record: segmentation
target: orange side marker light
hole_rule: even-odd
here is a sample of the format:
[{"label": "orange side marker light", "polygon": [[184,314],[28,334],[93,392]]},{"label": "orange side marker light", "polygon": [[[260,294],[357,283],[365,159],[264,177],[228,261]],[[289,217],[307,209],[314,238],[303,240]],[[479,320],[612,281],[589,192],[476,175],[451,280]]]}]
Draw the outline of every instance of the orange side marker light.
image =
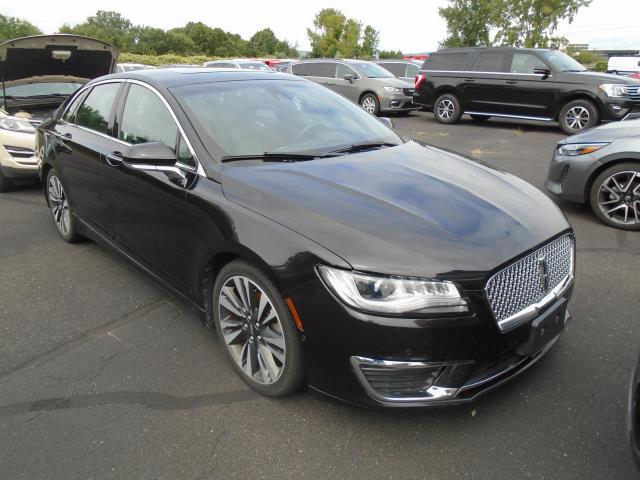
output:
[{"label": "orange side marker light", "polygon": [[291,297],[286,297],[285,300],[290,310],[297,328],[300,332],[303,332],[304,330],[302,322],[292,301]]}]

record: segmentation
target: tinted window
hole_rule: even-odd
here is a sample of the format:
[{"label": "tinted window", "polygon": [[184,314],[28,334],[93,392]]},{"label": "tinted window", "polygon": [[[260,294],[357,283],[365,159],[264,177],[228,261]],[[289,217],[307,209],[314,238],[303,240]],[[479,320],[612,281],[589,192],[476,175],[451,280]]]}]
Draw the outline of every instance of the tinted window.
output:
[{"label": "tinted window", "polygon": [[586,71],[585,67],[571,57],[562,52],[556,51],[543,51],[542,54],[547,61],[556,69],[562,71]]},{"label": "tinted window", "polygon": [[292,72],[294,75],[307,76],[309,71],[309,66],[311,65],[307,63],[303,63],[299,64],[296,64],[292,65]]},{"label": "tinted window", "polygon": [[407,65],[406,68],[406,72],[405,77],[415,77],[419,72],[419,67],[416,65]]},{"label": "tinted window", "polygon": [[544,66],[544,62],[536,57],[535,55],[523,53],[514,53],[511,64],[510,72],[512,73],[533,74],[536,67]]},{"label": "tinted window", "polygon": [[23,97],[40,96],[55,95],[59,96],[64,95],[71,95],[82,86],[80,83],[73,83],[54,82],[50,83],[36,83],[6,87],[5,91],[7,96]]},{"label": "tinted window", "polygon": [[75,116],[79,106],[83,99],[86,95],[86,93],[82,93],[72,100],[65,112],[63,116],[63,120],[73,123],[75,120]]},{"label": "tinted window", "polygon": [[185,141],[181,135],[178,145],[177,152],[177,156],[178,162],[194,167],[196,166],[195,160]]},{"label": "tinted window", "polygon": [[344,64],[337,64],[337,67],[336,78],[344,78],[345,75],[352,75],[356,79],[357,75],[355,71],[348,66]]},{"label": "tinted window", "polygon": [[486,53],[481,53],[475,61],[472,68],[473,71],[484,72],[504,72],[504,62],[506,54],[502,53],[494,52],[484,52]]},{"label": "tinted window", "polygon": [[307,75],[315,77],[335,78],[336,74],[336,63],[310,63],[309,66],[309,72]]},{"label": "tinted window", "polygon": [[120,84],[121,83],[110,83],[95,86],[79,109],[76,116],[76,124],[82,126],[86,127],[101,133],[109,134],[109,121],[114,103]]},{"label": "tinted window", "polygon": [[123,141],[134,144],[156,141],[164,143],[171,148],[175,149],[178,131],[177,126],[166,107],[159,97],[149,89],[132,83],[129,91],[123,113],[120,130],[119,137]]},{"label": "tinted window", "polygon": [[428,70],[461,71],[465,69],[469,57],[472,53],[435,53],[430,55],[423,65],[423,69]]},{"label": "tinted window", "polygon": [[405,73],[405,65],[401,63],[380,63],[379,65],[389,71],[394,75],[398,77],[403,77]]}]

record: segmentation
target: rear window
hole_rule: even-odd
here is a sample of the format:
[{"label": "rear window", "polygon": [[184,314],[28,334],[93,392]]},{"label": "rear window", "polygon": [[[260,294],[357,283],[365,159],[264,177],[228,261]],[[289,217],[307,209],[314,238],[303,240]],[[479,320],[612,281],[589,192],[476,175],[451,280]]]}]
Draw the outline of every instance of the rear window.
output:
[{"label": "rear window", "polygon": [[479,54],[472,67],[471,70],[479,72],[505,72],[504,66],[506,55],[505,53],[497,52],[485,52]]},{"label": "rear window", "polygon": [[308,63],[302,63],[300,64],[296,64],[292,65],[292,73],[295,75],[303,76],[307,76],[309,71],[309,68],[310,64]]},{"label": "rear window", "polygon": [[310,63],[309,66],[309,73],[306,74],[314,77],[335,78],[336,76],[336,63]]},{"label": "rear window", "polygon": [[397,77],[403,77],[405,74],[405,64],[399,63],[379,63],[380,67],[381,66],[392,73]]},{"label": "rear window", "polygon": [[471,53],[435,53],[430,55],[428,59],[424,63],[422,68],[425,70],[429,70],[460,71],[465,69],[467,63]]}]

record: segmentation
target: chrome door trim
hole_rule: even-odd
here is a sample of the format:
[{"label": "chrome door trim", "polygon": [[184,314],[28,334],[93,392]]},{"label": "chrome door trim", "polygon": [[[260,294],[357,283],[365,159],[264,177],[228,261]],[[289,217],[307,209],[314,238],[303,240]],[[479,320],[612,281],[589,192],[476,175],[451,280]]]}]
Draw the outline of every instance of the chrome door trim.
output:
[{"label": "chrome door trim", "polygon": [[527,120],[531,120],[549,122],[553,122],[555,119],[548,117],[541,117],[521,115],[516,115],[496,113],[484,112],[470,111],[466,110],[462,113],[472,115],[488,116],[497,117],[510,118]]},{"label": "chrome door trim", "polygon": [[450,71],[442,70],[420,70],[421,72],[432,73],[457,74],[465,75],[470,73],[474,74],[497,75],[511,75],[528,76],[548,79],[549,78],[553,77],[553,74],[548,75],[523,73],[505,72],[487,72],[483,71],[463,70]]}]

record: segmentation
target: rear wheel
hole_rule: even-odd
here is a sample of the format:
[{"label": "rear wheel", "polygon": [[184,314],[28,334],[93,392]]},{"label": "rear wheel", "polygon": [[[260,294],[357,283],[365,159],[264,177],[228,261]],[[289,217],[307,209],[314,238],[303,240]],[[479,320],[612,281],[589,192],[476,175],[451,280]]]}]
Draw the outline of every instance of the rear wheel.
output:
[{"label": "rear wheel", "polygon": [[304,376],[302,350],[294,322],[281,294],[267,276],[258,269],[243,260],[234,260],[225,266],[218,275],[213,290],[213,302],[214,322],[219,336],[225,347],[226,353],[236,371],[247,384],[262,394],[270,396],[283,396],[299,390],[304,385]]},{"label": "rear wheel", "polygon": [[590,204],[595,214],[603,223],[615,227],[628,230],[640,230],[640,163],[623,163],[611,167],[605,170],[595,179],[590,192]]},{"label": "rear wheel", "polygon": [[586,129],[596,126],[599,122],[598,110],[594,104],[587,100],[579,99],[568,102],[561,110],[559,116],[559,123],[562,130],[566,134],[571,135]]},{"label": "rear wheel", "polygon": [[380,111],[380,106],[379,102],[377,98],[374,94],[368,93],[363,95],[360,100],[360,104],[363,109],[369,113],[373,115],[378,115]]},{"label": "rear wheel", "polygon": [[454,94],[444,94],[437,98],[434,104],[433,112],[437,121],[443,124],[451,124],[455,123],[460,119],[462,112],[459,100]]},{"label": "rear wheel", "polygon": [[0,192],[7,192],[14,188],[14,183],[9,179],[4,176],[0,170]]}]

